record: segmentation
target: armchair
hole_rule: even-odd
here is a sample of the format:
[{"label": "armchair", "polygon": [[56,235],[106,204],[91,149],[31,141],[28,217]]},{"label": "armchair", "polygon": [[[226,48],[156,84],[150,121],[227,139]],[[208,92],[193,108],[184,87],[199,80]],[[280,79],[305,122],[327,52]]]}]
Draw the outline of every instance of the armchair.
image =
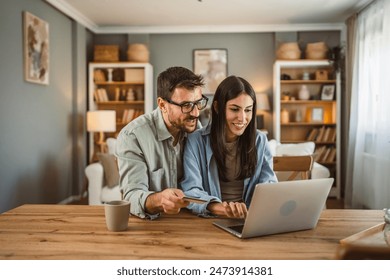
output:
[{"label": "armchair", "polygon": [[[309,142],[290,144],[282,144],[278,142],[274,139],[270,139],[269,142],[270,149],[273,156],[300,156],[313,155],[315,148],[315,143],[310,141]],[[322,178],[327,178],[330,176],[330,172],[328,168],[314,161],[311,171],[311,179]],[[277,170],[276,174],[279,181],[286,181],[292,172],[278,171]]]},{"label": "armchair", "polygon": [[[118,177],[108,177],[111,175],[119,175],[117,174],[110,174],[108,173],[118,172],[114,155],[116,140],[115,138],[109,138],[106,140],[108,151],[108,157],[101,157],[99,162],[96,162],[88,165],[85,170],[85,173],[88,180],[88,205],[98,205],[113,200],[121,200]],[[108,182],[107,178],[108,179],[114,182]]]}]

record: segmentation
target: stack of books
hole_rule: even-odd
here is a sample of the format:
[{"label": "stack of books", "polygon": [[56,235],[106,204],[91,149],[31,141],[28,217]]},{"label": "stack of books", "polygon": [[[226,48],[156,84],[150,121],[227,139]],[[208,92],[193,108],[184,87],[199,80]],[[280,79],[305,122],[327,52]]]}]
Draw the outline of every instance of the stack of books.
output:
[{"label": "stack of books", "polygon": [[143,110],[137,109],[127,109],[125,110],[124,110],[122,118],[122,124],[126,124],[133,120],[144,113]]},{"label": "stack of books", "polygon": [[320,128],[314,128],[309,132],[307,137],[306,140],[308,141],[323,142],[334,143],[336,140],[336,128],[334,127],[327,127],[323,126]]}]

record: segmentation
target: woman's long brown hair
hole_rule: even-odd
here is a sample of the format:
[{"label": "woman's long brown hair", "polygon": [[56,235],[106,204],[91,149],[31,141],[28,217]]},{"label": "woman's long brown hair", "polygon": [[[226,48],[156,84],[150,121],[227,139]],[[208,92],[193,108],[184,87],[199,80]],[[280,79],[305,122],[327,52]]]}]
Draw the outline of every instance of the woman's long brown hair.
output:
[{"label": "woman's long brown hair", "polygon": [[[254,172],[257,162],[257,154],[255,145],[256,137],[256,95],[251,85],[243,78],[235,76],[229,76],[221,82],[216,91],[211,106],[211,110],[212,114],[211,119],[211,132],[210,136],[211,146],[213,153],[217,163],[219,175],[221,180],[226,181],[226,174],[225,157],[228,152],[226,148],[226,140],[225,136],[226,130],[226,105],[228,101],[237,97],[241,94],[247,94],[253,99],[252,118],[241,137],[239,135],[237,146],[237,154],[240,158],[240,164],[241,168],[237,178],[235,179],[243,179],[251,176]],[[217,104],[215,109],[214,105],[215,100]]]}]

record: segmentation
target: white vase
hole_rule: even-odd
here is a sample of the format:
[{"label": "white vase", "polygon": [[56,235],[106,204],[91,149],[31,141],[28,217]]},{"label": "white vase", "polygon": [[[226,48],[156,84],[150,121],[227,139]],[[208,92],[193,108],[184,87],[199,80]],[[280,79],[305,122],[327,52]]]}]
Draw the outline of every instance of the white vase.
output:
[{"label": "white vase", "polygon": [[109,68],[108,70],[107,68],[108,74],[108,81],[111,82],[113,81],[113,69]]},{"label": "white vase", "polygon": [[302,85],[300,90],[299,91],[298,96],[300,100],[306,100],[310,99],[310,93],[306,85]]},{"label": "white vase", "polygon": [[301,110],[298,109],[296,112],[295,119],[296,122],[301,122],[302,120],[302,114]]}]

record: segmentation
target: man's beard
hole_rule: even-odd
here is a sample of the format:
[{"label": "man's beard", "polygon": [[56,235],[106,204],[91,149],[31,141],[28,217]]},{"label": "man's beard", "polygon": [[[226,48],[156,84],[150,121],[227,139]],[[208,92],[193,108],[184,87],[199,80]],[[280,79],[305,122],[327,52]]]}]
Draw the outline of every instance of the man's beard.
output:
[{"label": "man's beard", "polygon": [[194,131],[196,129],[196,125],[195,126],[195,127],[190,129],[185,126],[185,122],[188,120],[195,120],[195,121],[197,124],[198,118],[199,117],[195,117],[191,116],[187,117],[179,124],[175,121],[173,121],[171,120],[169,115],[168,114],[168,119],[172,126],[182,132],[190,133]]}]

